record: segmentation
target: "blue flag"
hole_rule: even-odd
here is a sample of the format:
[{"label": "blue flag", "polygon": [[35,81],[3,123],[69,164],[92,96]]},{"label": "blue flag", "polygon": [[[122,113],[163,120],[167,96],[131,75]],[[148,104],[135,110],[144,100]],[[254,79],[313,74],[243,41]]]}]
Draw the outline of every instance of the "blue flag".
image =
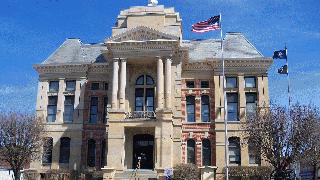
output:
[{"label": "blue flag", "polygon": [[282,66],[282,67],[278,69],[278,73],[281,74],[288,74],[288,67],[289,66],[286,65]]},{"label": "blue flag", "polygon": [[287,59],[287,50],[285,49],[286,50],[282,50],[276,51],[274,52],[273,59]]}]

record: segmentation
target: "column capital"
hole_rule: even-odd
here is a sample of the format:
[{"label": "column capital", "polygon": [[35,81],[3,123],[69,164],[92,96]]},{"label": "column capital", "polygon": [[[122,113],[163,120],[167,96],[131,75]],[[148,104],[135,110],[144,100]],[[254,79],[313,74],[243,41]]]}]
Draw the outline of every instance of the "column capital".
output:
[{"label": "column capital", "polygon": [[118,58],[113,58],[113,62],[119,62],[120,59]]},{"label": "column capital", "polygon": [[174,61],[172,59],[172,56],[166,56],[165,58],[166,62],[170,61],[170,62]]},{"label": "column capital", "polygon": [[119,58],[119,61],[122,62],[127,62],[127,58]]}]

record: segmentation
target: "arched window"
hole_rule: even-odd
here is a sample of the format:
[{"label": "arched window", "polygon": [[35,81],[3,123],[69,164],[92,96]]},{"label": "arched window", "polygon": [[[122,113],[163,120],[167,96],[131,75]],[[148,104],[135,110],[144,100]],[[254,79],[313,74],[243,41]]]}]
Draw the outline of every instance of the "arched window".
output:
[{"label": "arched window", "polygon": [[60,154],[59,163],[69,163],[70,151],[70,138],[68,137],[62,137],[60,140]]},{"label": "arched window", "polygon": [[151,112],[154,111],[154,85],[155,85],[154,81],[152,77],[148,75],[142,75],[138,77],[136,81],[135,96],[135,111],[147,111]]},{"label": "arched window", "polygon": [[106,149],[106,140],[105,139],[101,141],[101,167],[103,167],[107,164],[104,163],[106,162],[105,159],[106,155],[105,157]]},{"label": "arched window", "polygon": [[207,95],[202,95],[201,98],[201,118],[202,122],[210,122],[210,113],[209,100],[209,96]]},{"label": "arched window", "polygon": [[186,97],[187,107],[187,121],[190,122],[195,122],[195,97],[193,96],[188,96]]},{"label": "arched window", "polygon": [[190,163],[195,164],[195,141],[191,139],[190,138],[187,142],[187,163]]},{"label": "arched window", "polygon": [[232,164],[241,164],[241,160],[240,145],[240,141],[239,137],[231,137],[228,139],[229,143],[229,148],[228,146],[229,152],[229,163]]},{"label": "arched window", "polygon": [[95,165],[95,161],[96,149],[96,145],[95,140],[91,139],[88,140],[87,156],[87,165],[90,167],[94,167]]},{"label": "arched window", "polygon": [[210,166],[211,164],[211,144],[209,139],[203,139],[202,142],[202,162],[203,166]]},{"label": "arched window", "polygon": [[48,164],[52,163],[52,156],[53,142],[53,138],[51,137],[46,137],[44,140],[43,148],[42,161],[43,164]]},{"label": "arched window", "polygon": [[142,75],[138,77],[136,81],[136,85],[144,85],[144,75]]}]

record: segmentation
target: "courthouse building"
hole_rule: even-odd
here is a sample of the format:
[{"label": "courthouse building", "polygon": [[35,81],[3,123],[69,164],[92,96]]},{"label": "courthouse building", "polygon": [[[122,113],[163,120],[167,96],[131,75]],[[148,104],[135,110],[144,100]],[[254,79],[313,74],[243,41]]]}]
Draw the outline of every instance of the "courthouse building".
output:
[{"label": "courthouse building", "polygon": [[128,179],[133,175],[138,164],[141,170],[136,174],[142,178],[158,178],[164,175],[164,170],[182,163],[193,163],[201,169],[202,179],[218,179],[224,176],[224,145],[228,143],[230,168],[236,167],[255,168],[261,166],[261,162],[253,155],[248,146],[243,145],[241,137],[241,122],[245,121],[245,116],[259,107],[269,105],[268,85],[268,70],[272,62],[272,58],[263,56],[241,33],[226,33],[223,41],[226,75],[228,142],[224,140],[224,102],[220,39],[193,40],[183,40],[182,17],[172,8],[167,8],[162,5],[133,6],[120,12],[113,27],[111,37],[107,37],[102,43],[86,44],[77,39],[68,39],[43,62],[33,66],[39,75],[37,102],[36,108],[38,116],[43,118],[46,128],[46,144],[43,148],[42,158],[31,163],[30,168],[25,171],[34,173],[38,179],[44,179],[49,174],[56,173],[65,174],[80,173],[85,174],[86,179]]}]

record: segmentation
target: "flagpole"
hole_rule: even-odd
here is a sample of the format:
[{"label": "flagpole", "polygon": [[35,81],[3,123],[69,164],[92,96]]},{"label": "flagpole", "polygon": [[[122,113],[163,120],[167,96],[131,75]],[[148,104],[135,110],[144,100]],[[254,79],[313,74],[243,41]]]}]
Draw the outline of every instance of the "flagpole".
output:
[{"label": "flagpole", "polygon": [[225,176],[226,178],[224,179],[228,180],[229,179],[228,175],[229,177],[228,160],[228,140],[227,131],[228,133],[227,126],[227,100],[225,88],[226,88],[226,84],[225,69],[224,53],[223,42],[223,38],[222,21],[222,17],[220,12],[220,27],[221,45],[221,53],[222,67],[223,83],[223,87],[224,105],[224,126],[225,130],[224,134],[225,138]]},{"label": "flagpole", "polygon": [[286,59],[287,71],[287,75],[288,87],[287,91],[288,95],[288,101],[289,111],[290,113],[291,104],[291,100],[290,87],[290,83],[289,70],[288,61],[288,57],[287,48],[285,44]]}]

